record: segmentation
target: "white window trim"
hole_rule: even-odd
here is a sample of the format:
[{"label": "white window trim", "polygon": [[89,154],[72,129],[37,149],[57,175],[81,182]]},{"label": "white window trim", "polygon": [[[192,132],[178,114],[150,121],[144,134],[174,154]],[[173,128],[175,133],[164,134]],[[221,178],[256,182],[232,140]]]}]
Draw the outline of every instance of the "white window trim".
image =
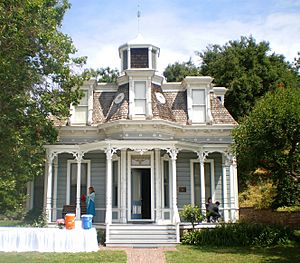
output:
[{"label": "white window trim", "polygon": [[[215,178],[214,163],[214,159],[207,159],[203,162],[208,163],[210,163],[211,171],[211,179],[210,183],[212,196],[211,196],[214,203],[215,197],[215,186],[214,188],[215,182]],[[190,160],[191,181],[191,204],[194,205],[194,199],[195,195],[194,190],[194,165],[195,163],[199,163],[200,165],[200,161],[197,159],[194,159]],[[200,183],[202,183],[201,180],[201,174],[200,177]]]},{"label": "white window trim", "polygon": [[[90,87],[85,87],[80,90],[85,91],[87,91],[87,97],[88,104],[83,106],[87,106],[87,122],[85,123],[76,122],[75,119],[76,106],[75,106],[71,104],[70,109],[71,116],[70,119],[70,124],[73,125],[91,125],[92,123],[93,104],[93,85],[88,86]],[[77,105],[80,106],[82,105]]]},{"label": "white window trim", "polygon": [[[129,77],[129,117],[132,119],[142,120],[147,119],[147,118],[152,116],[151,94],[151,77],[138,77],[133,79],[133,77]],[[138,82],[145,82],[145,114],[135,114],[135,83]]]},{"label": "white window trim", "polygon": [[151,164],[150,165],[142,166],[137,166],[131,165],[131,161],[132,157],[138,155],[138,153],[136,152],[129,152],[128,155],[128,161],[127,165],[128,169],[127,171],[128,179],[127,177],[128,187],[128,191],[127,204],[128,212],[127,210],[128,221],[132,221],[131,214],[131,169],[134,168],[150,168],[151,176],[151,219],[134,219],[134,221],[154,221],[154,199],[155,201],[154,194],[154,152],[147,152],[142,155],[149,155],[150,157]]},{"label": "white window trim", "polygon": [[[75,163],[78,164],[77,161],[73,160],[68,160],[67,163],[67,176],[66,199],[66,204],[69,205],[70,205],[70,192],[71,184],[70,186],[71,168],[71,164]],[[87,183],[86,194],[88,193],[88,189],[91,185],[91,160],[82,160],[81,163],[87,163]]]}]

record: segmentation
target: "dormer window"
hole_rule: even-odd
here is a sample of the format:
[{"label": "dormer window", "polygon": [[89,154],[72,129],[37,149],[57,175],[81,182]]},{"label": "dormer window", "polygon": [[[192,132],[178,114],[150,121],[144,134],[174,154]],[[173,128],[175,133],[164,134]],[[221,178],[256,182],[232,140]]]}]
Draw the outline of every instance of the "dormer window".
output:
[{"label": "dormer window", "polygon": [[192,89],[192,122],[195,123],[205,123],[206,121],[206,105],[205,100],[206,102],[205,95],[205,90],[203,89]]},{"label": "dormer window", "polygon": [[137,81],[135,82],[134,83],[134,95],[135,93],[134,100],[134,114],[137,115],[145,115],[146,113],[146,82],[142,81]]},{"label": "dormer window", "polygon": [[83,92],[83,96],[80,101],[78,105],[76,106],[74,112],[75,112],[73,122],[75,124],[86,124],[88,120],[88,90],[84,90]]}]

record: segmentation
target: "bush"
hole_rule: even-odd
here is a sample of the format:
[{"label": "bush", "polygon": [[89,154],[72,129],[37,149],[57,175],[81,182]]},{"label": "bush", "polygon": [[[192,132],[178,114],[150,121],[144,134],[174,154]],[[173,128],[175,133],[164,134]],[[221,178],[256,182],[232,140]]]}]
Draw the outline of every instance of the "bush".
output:
[{"label": "bush", "polygon": [[202,221],[204,217],[201,213],[201,211],[199,207],[198,206],[194,206],[190,204],[184,206],[183,209],[180,213],[181,218],[185,221],[190,222],[192,225],[194,231],[194,227],[195,223],[198,223]]},{"label": "bush", "polygon": [[100,244],[104,246],[106,241],[106,231],[104,229],[100,229],[98,230],[97,231],[97,238],[98,244]]},{"label": "bush", "polygon": [[203,245],[220,246],[240,246],[269,247],[279,245],[283,245],[287,244],[293,240],[294,236],[293,231],[288,228],[281,226],[258,224],[238,223],[236,224],[223,224],[213,229],[203,229],[191,232],[186,233],[183,235],[182,242],[183,244],[203,246]]},{"label": "bush", "polygon": [[279,212],[300,212],[300,206],[298,205],[299,206],[295,206],[287,207],[285,206],[277,208],[276,211]]},{"label": "bush", "polygon": [[273,182],[267,181],[262,181],[258,180],[255,184],[248,184],[246,189],[242,192],[239,195],[239,203],[240,207],[252,207],[260,209],[269,208],[272,206],[273,201],[276,194],[276,189],[272,183]]},{"label": "bush", "polygon": [[29,225],[33,227],[45,227],[47,224],[47,220],[45,212],[41,209],[31,209],[33,210],[28,211],[26,215],[25,216],[24,220],[24,224]]}]

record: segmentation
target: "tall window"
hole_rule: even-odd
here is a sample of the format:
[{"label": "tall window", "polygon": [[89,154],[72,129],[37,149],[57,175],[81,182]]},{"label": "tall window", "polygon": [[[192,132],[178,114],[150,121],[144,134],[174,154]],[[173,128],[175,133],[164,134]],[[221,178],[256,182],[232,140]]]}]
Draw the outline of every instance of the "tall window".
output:
[{"label": "tall window", "polygon": [[[76,204],[77,185],[77,163],[71,163],[70,176],[70,204]],[[81,191],[80,196],[88,194],[87,193],[87,182],[88,164],[86,163],[81,163]]]},{"label": "tall window", "polygon": [[163,207],[166,208],[170,208],[170,180],[169,165],[169,161],[164,160],[163,163],[163,188],[164,200]]},{"label": "tall window", "polygon": [[[198,162],[194,162],[196,163],[193,163],[194,191],[194,204],[200,207],[201,207],[201,190],[200,171],[200,163]],[[212,197],[212,193],[211,176],[212,178],[211,169],[211,162],[205,162],[204,165],[204,170],[205,190],[205,199],[207,202],[208,197]]]},{"label": "tall window", "polygon": [[77,124],[86,124],[88,119],[88,91],[86,90],[82,92],[84,94],[79,103],[75,108],[75,114],[74,123]]},{"label": "tall window", "polygon": [[127,50],[123,50],[122,54],[123,58],[123,70],[126,70],[128,67],[128,51]]},{"label": "tall window", "polygon": [[192,121],[196,123],[204,123],[206,120],[206,115],[205,96],[205,90],[192,89]]},{"label": "tall window", "polygon": [[145,115],[146,113],[146,82],[139,81],[141,82],[135,82],[134,85],[134,92],[135,96],[134,101],[134,105],[135,111],[134,109],[134,114],[139,115]]},{"label": "tall window", "polygon": [[118,207],[118,175],[118,161],[113,161],[112,166],[112,198],[112,207]]},{"label": "tall window", "polygon": [[152,69],[156,69],[157,65],[156,63],[156,59],[157,55],[156,57],[157,51],[156,50],[152,50]]}]

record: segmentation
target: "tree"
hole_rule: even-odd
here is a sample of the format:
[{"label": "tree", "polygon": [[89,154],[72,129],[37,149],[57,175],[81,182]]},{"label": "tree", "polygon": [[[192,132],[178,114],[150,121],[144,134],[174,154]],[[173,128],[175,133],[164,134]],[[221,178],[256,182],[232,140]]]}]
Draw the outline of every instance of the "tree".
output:
[{"label": "tree", "polygon": [[80,67],[85,63],[85,58],[70,58],[76,51],[71,39],[60,31],[61,24],[66,10],[70,7],[67,0],[7,0],[0,2],[0,128],[0,157],[1,161],[0,170],[0,210],[3,214],[10,210],[14,210],[22,207],[25,196],[24,190],[26,182],[43,173],[43,165],[45,156],[44,145],[54,143],[58,135],[51,119],[55,118],[66,118],[69,114],[69,107],[71,103],[76,103],[80,97],[81,93],[77,87],[82,84],[84,77],[76,73],[76,67]]},{"label": "tree", "polygon": [[[240,170],[248,177],[239,179],[248,180],[256,176],[254,172],[258,169],[264,170],[266,176],[272,180],[277,189],[277,194],[273,203],[274,207],[296,205],[300,205],[300,108],[300,89],[288,88],[280,88],[272,92],[268,92],[263,98],[259,99],[257,103],[250,114],[241,121],[239,126],[235,129],[233,134],[235,143],[234,148],[237,156]],[[248,178],[249,172],[251,176]]]},{"label": "tree", "polygon": [[190,59],[188,62],[181,62],[183,63],[176,62],[173,64],[169,64],[163,73],[164,77],[166,78],[168,82],[180,82],[187,76],[198,76],[200,75],[199,68],[196,67]]},{"label": "tree", "polygon": [[294,66],[297,71],[299,71],[300,69],[300,52],[298,52],[297,55],[299,57],[295,57],[294,60]]},{"label": "tree", "polygon": [[255,38],[251,37],[243,37],[239,40],[234,41],[230,41],[223,46],[215,45],[208,46],[204,52],[196,52],[202,58],[201,74],[212,76],[216,85],[225,86],[228,90],[225,96],[225,106],[236,120],[248,114],[252,109],[257,99],[264,95],[266,92],[274,90],[279,86],[283,86],[287,88],[296,87],[299,83],[299,78],[296,71],[291,69],[291,66],[285,61],[283,56],[274,54],[269,54],[271,50],[267,42],[256,43]]},{"label": "tree", "polygon": [[99,82],[106,83],[117,83],[117,80],[120,74],[118,70],[119,69],[112,69],[109,67],[105,67],[107,68],[100,68],[95,70],[93,69],[89,69],[85,70],[86,75],[87,75],[96,79],[99,84]]}]

